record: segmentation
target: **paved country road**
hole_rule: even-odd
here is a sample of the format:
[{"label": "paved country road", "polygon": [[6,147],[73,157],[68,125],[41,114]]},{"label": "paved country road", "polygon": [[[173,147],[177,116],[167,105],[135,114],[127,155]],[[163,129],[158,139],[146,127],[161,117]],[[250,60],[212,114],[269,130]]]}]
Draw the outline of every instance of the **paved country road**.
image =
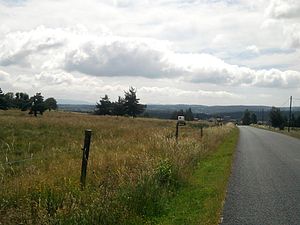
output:
[{"label": "paved country road", "polygon": [[300,225],[300,139],[296,139],[288,136],[277,133],[251,127],[240,126],[240,137],[233,167],[233,171],[229,183],[228,190],[223,213],[223,225],[246,225],[250,224],[257,225],[275,225],[279,224],[288,225]]}]

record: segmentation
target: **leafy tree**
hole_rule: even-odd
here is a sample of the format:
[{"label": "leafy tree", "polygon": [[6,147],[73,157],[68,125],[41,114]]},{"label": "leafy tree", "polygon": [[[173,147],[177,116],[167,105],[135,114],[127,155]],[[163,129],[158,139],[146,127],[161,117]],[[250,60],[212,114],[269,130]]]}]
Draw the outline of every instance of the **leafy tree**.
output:
[{"label": "leafy tree", "polygon": [[177,112],[177,116],[176,119],[178,119],[178,116],[184,116],[185,115],[183,109],[181,109]]},{"label": "leafy tree", "polygon": [[242,124],[245,125],[250,125],[251,122],[250,113],[248,109],[246,109],[243,116],[242,120]]},{"label": "leafy tree", "polygon": [[272,107],[271,111],[270,112],[270,121],[273,127],[283,129],[284,127],[284,119],[280,111],[280,108]]},{"label": "leafy tree", "polygon": [[291,117],[290,125],[291,127],[295,127],[296,119],[294,114],[292,114]]},{"label": "leafy tree", "polygon": [[177,111],[177,110],[174,111],[171,116],[171,119],[177,120],[178,118],[178,116],[185,116],[185,111],[184,113],[183,109],[181,109]]},{"label": "leafy tree", "polygon": [[125,104],[125,99],[119,96],[118,101],[113,103],[113,109],[112,111],[113,115],[121,116],[125,115],[126,111]]},{"label": "leafy tree", "polygon": [[38,111],[42,116],[44,111],[45,111],[44,98],[41,94],[42,93],[35,93],[37,94],[30,98],[31,103],[30,114],[34,113],[34,116],[37,116]]},{"label": "leafy tree", "polygon": [[300,114],[295,120],[295,127],[300,127]]},{"label": "leafy tree", "polygon": [[19,92],[18,91],[15,95],[15,99],[14,100],[16,107],[22,110],[23,111],[25,111],[29,109],[31,105],[30,102],[29,95],[25,93]]},{"label": "leafy tree", "polygon": [[190,107],[189,109],[186,110],[185,115],[185,120],[188,121],[193,121],[194,120],[194,116],[192,111]]},{"label": "leafy tree", "polygon": [[4,96],[6,100],[8,107],[9,108],[16,108],[15,102],[14,99],[14,93],[10,92],[7,92]]},{"label": "leafy tree", "polygon": [[45,100],[45,109],[50,110],[48,111],[55,110],[57,109],[57,101],[52,97],[48,98]]},{"label": "leafy tree", "polygon": [[178,114],[177,110],[176,110],[172,112],[171,117],[170,119],[177,120]]},{"label": "leafy tree", "polygon": [[5,95],[0,87],[0,110],[7,110],[8,109],[8,105],[7,101],[5,97]]},{"label": "leafy tree", "polygon": [[139,104],[139,100],[141,100],[137,98],[136,94],[137,90],[132,87],[131,86],[128,92],[125,91],[125,101],[124,105],[126,110],[126,113],[130,116],[135,117],[140,114],[143,113],[146,107],[146,105]]},{"label": "leafy tree", "polygon": [[95,114],[100,115],[108,115],[112,114],[112,104],[108,97],[108,95],[106,95],[98,102],[100,103],[97,103],[96,107]]},{"label": "leafy tree", "polygon": [[253,124],[257,124],[257,117],[255,113],[252,113],[251,116],[251,123]]}]

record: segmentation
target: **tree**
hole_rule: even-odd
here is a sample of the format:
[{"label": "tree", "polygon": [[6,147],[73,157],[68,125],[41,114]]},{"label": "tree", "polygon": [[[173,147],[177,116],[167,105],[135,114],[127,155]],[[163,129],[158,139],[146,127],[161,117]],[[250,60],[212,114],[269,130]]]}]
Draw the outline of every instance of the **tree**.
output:
[{"label": "tree", "polygon": [[132,87],[131,86],[128,92],[125,91],[125,102],[124,104],[126,112],[129,116],[135,117],[140,114],[143,113],[146,107],[146,105],[139,104],[139,100],[141,100],[136,97],[136,92],[138,91]]},{"label": "tree", "polygon": [[248,110],[249,109],[246,109],[243,116],[242,120],[242,124],[245,125],[250,125],[251,122],[250,113]]},{"label": "tree", "polygon": [[4,96],[6,100],[8,108],[16,108],[15,102],[14,99],[14,93],[10,92],[7,92]]},{"label": "tree", "polygon": [[37,94],[30,98],[31,103],[30,114],[34,113],[34,116],[37,116],[38,111],[42,116],[44,111],[45,111],[44,98],[41,94],[42,93],[35,93]]},{"label": "tree", "polygon": [[105,94],[105,96],[101,98],[101,99],[98,104],[97,102],[95,113],[95,114],[100,115],[108,115],[112,114],[112,104],[109,99],[107,94],[106,96]]},{"label": "tree", "polygon": [[272,107],[271,111],[270,112],[270,121],[273,127],[283,129],[284,127],[284,119],[280,111],[280,108]]},{"label": "tree", "polygon": [[253,124],[257,124],[257,117],[255,113],[252,113],[251,116],[251,123]]},{"label": "tree", "polygon": [[171,119],[177,120],[178,118],[178,116],[185,116],[185,114],[183,110],[184,109],[180,109],[178,112],[177,110],[173,111],[173,112],[171,116]]},{"label": "tree", "polygon": [[190,107],[189,109],[186,110],[185,115],[185,120],[188,121],[193,121],[194,120],[194,116],[192,111]]},{"label": "tree", "polygon": [[177,110],[176,110],[172,112],[171,117],[170,119],[177,120],[178,114]]},{"label": "tree", "polygon": [[48,111],[55,110],[57,109],[57,101],[52,97],[48,98],[45,100],[45,109],[50,110]]},{"label": "tree", "polygon": [[7,110],[8,109],[8,105],[7,101],[5,97],[5,95],[0,87],[0,110]]},{"label": "tree", "polygon": [[16,107],[22,110],[23,111],[25,111],[29,109],[31,105],[30,102],[29,95],[25,93],[21,92],[17,92],[15,95],[15,99],[14,100]]},{"label": "tree", "polygon": [[295,121],[295,127],[300,127],[300,114]]},{"label": "tree", "polygon": [[296,121],[295,115],[293,113],[291,116],[290,126],[293,127],[295,127]]},{"label": "tree", "polygon": [[121,116],[125,115],[126,111],[125,104],[125,99],[119,96],[118,99],[118,101],[117,101],[112,104],[114,106],[112,107],[113,109],[112,111],[113,115]]}]

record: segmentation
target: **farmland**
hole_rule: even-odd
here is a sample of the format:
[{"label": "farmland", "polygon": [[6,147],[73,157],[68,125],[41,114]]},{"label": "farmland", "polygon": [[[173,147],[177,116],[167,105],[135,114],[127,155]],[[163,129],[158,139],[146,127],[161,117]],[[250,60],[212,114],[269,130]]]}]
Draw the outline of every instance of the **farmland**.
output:
[{"label": "farmland", "polygon": [[[226,163],[218,165],[219,175],[222,179],[221,185],[217,180],[212,188],[218,190],[211,214],[216,218],[209,224],[215,224],[221,209],[230,168],[234,143],[236,142],[237,132],[233,125],[226,125],[218,127],[209,127],[204,129],[204,135],[201,139],[199,124],[192,122],[180,128],[178,144],[175,140],[175,121],[150,119],[104,116],[96,116],[76,113],[56,112],[47,112],[44,116],[35,118],[23,112],[10,110],[0,112],[0,224],[158,224],[167,219],[173,203],[190,184],[200,163],[212,159],[226,157]],[[79,182],[84,132],[87,128],[92,129],[92,140],[87,175],[87,187],[81,191]],[[230,136],[233,143],[227,153],[217,152],[220,145]],[[212,172],[202,168],[200,173],[203,177]]]}]

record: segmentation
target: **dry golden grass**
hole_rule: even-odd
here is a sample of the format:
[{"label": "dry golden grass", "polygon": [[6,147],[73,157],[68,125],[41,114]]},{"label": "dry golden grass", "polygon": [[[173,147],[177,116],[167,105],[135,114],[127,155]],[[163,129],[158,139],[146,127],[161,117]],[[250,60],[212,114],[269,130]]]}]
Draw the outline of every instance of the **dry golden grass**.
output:
[{"label": "dry golden grass", "polygon": [[[192,123],[180,128],[179,141],[177,145],[174,138],[175,128],[175,122],[164,120],[87,115],[78,113],[50,112],[41,117],[35,118],[25,113],[17,111],[1,111],[0,119],[0,224],[138,224],[144,223],[151,217],[159,215],[163,210],[162,203],[175,193],[177,188],[189,177],[194,166],[201,158],[214,151],[234,126],[228,126],[205,128],[203,138],[200,137],[200,129]],[[79,187],[83,138],[84,130],[88,128],[93,130],[87,178],[87,188],[82,192]],[[15,162],[24,159],[30,159],[25,161]]]}]

